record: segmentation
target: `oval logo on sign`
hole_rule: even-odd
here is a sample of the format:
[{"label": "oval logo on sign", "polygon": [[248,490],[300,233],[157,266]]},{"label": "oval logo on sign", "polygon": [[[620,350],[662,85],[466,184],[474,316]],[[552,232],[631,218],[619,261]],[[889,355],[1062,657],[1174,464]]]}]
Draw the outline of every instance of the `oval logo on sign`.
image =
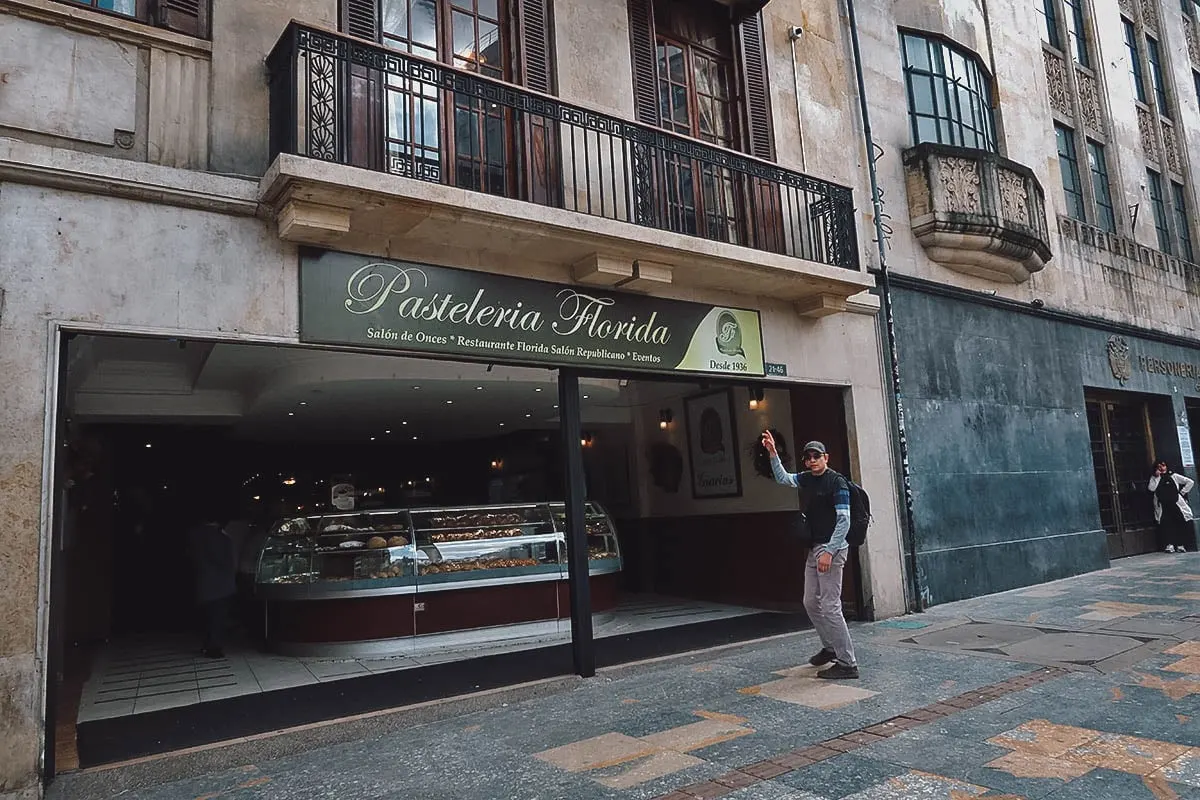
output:
[{"label": "oval logo on sign", "polygon": [[736,355],[746,357],[742,347],[742,336],[740,326],[734,314],[729,311],[722,311],[717,320],[717,331],[716,344],[718,351],[725,355]]}]

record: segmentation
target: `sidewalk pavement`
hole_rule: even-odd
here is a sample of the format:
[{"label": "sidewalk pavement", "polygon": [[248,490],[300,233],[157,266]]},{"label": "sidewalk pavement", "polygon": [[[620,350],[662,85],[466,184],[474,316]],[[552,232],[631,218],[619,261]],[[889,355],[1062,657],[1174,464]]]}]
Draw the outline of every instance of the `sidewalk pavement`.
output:
[{"label": "sidewalk pavement", "polygon": [[733,800],[1037,800],[1200,800],[1200,554],[1161,554],[1124,559],[1107,571],[934,608],[927,613],[853,627],[863,678],[842,683],[817,680],[806,659],[820,647],[811,631],[609,670],[590,680],[550,681],[441,705],[439,714],[420,724],[404,712],[391,712],[143,762],[62,776],[48,790],[50,800],[121,797],[154,800],[365,798],[525,800],[687,800],[718,797]]}]

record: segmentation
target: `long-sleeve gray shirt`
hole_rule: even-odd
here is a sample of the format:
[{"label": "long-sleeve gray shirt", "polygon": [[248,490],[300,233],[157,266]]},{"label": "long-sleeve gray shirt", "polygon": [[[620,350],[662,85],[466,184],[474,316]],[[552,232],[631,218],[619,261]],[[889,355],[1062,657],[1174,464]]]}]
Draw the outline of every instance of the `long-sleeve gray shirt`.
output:
[{"label": "long-sleeve gray shirt", "polygon": [[[813,548],[819,553],[827,552],[832,555],[848,547],[846,540],[850,524],[850,500],[848,488],[841,488],[835,493],[834,502],[836,517],[836,524],[829,542]],[[810,472],[790,473],[785,470],[779,457],[775,455],[771,459],[772,470],[776,481],[783,485],[798,489],[803,487],[807,480],[815,478]]]}]

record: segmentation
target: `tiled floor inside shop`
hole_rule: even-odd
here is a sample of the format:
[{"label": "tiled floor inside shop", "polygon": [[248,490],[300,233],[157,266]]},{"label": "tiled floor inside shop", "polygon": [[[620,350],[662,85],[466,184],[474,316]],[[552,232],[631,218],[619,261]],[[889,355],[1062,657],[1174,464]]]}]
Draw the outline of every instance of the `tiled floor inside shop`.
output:
[{"label": "tiled floor inside shop", "polygon": [[[112,642],[97,654],[79,700],[78,723],[167,709],[208,701],[459,660],[469,651],[471,657],[528,649],[552,642],[569,640],[570,622],[566,620],[539,628],[535,634],[498,642],[486,641],[487,631],[443,635],[414,640],[402,655],[353,658],[306,658],[269,653],[251,645],[231,643],[222,659],[210,659],[199,655],[193,636],[159,636]],[[761,609],[654,597],[629,598],[613,612],[596,617],[595,637],[601,638],[762,613]]]}]

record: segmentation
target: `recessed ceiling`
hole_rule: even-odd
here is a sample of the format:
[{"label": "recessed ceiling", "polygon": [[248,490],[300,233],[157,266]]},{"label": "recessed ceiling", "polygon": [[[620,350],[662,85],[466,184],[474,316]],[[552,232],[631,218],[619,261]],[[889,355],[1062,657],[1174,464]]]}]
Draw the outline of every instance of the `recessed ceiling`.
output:
[{"label": "recessed ceiling", "polygon": [[[550,369],[479,364],[262,345],[186,342],[126,337],[78,336],[71,341],[68,353],[68,414],[77,421],[100,423],[216,424],[233,427],[239,437],[255,440],[413,439],[460,440],[530,429],[553,429],[559,425],[556,372]],[[658,396],[683,394],[695,387],[681,383],[638,382],[640,391],[624,380],[584,379],[581,383],[583,423],[592,425],[629,423],[632,404]]]}]

